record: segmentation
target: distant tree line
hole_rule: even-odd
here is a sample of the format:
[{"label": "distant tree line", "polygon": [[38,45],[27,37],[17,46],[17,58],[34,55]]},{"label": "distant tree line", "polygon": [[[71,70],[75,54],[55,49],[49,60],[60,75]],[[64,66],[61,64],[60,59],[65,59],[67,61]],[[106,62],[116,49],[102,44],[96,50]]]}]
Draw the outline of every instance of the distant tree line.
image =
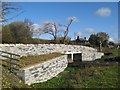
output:
[{"label": "distant tree line", "polygon": [[88,40],[86,40],[86,37],[82,38],[78,38],[80,37],[78,35],[77,38],[74,43],[78,45],[83,45],[92,47],[96,48],[94,47],[98,47],[101,52],[103,47],[105,48],[106,47],[110,47],[108,48],[113,47],[115,46],[114,42],[110,41],[109,40],[109,35],[105,32],[99,32],[95,34],[91,34]]},{"label": "distant tree line", "polygon": [[[3,25],[2,30],[2,35],[3,43],[31,43],[32,38],[33,40],[32,36],[33,38],[33,33],[36,32],[32,29],[31,28],[31,27],[33,24],[30,20],[26,19],[24,21],[14,22],[11,23],[6,25]],[[107,33],[103,32],[100,32],[96,34],[91,34],[88,40],[91,45],[96,46],[100,46],[98,45],[104,46],[108,45],[109,35]],[[44,25],[44,27],[43,32],[46,33],[53,35],[53,40],[57,42],[57,41],[61,41],[62,44],[62,39],[63,41],[66,36],[67,39],[65,40],[70,41],[70,37],[69,37],[65,35],[65,37],[63,36],[58,36],[56,31],[60,31],[58,30],[52,30],[53,27],[50,24],[52,23],[48,23]],[[79,38],[77,38],[76,41],[77,43],[76,44],[80,42],[85,42],[86,40],[86,38],[82,39],[84,40],[79,40]],[[113,44],[111,41],[110,44]],[[38,34],[40,32],[39,30]],[[55,25],[54,27],[56,27]]]}]

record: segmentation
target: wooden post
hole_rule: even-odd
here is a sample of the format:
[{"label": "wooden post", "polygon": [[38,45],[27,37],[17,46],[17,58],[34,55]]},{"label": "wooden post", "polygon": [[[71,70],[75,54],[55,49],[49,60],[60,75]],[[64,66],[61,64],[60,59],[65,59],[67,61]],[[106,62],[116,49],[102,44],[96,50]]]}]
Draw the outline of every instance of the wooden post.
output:
[{"label": "wooden post", "polygon": [[[18,66],[18,69],[20,67],[19,64],[16,63],[18,61],[19,62],[19,60],[18,59],[13,58],[13,56],[17,56],[17,57],[20,57],[21,56],[13,53],[9,53],[10,52],[0,51],[0,52],[7,54],[7,55],[0,55],[0,56],[4,57],[9,60],[7,61],[7,67],[10,70],[10,72],[13,72],[15,70],[15,67],[17,67]],[[12,60],[15,60],[15,62],[12,63]],[[9,55],[8,57],[7,55]],[[14,67],[14,66],[16,66]]]}]

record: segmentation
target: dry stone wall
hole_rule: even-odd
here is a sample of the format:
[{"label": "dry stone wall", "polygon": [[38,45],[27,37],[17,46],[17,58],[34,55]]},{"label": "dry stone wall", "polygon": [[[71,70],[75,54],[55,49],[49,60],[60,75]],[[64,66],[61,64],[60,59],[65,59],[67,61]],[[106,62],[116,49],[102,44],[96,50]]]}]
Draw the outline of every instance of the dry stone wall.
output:
[{"label": "dry stone wall", "polygon": [[72,45],[56,44],[0,44],[0,48],[1,50],[17,54],[21,55],[22,58],[22,56],[35,55],[48,54],[54,52],[63,52],[61,53],[70,52],[81,52],[82,54],[82,61],[91,61],[96,59],[99,58],[105,54],[98,52],[97,51],[97,50],[93,48],[84,46]]},{"label": "dry stone wall", "polygon": [[60,72],[64,71],[64,70],[67,66],[68,65],[67,56],[65,55],[58,57],[54,59],[52,59],[48,61],[42,63],[36,64],[36,65],[24,68],[21,69],[17,74],[18,76],[24,80],[25,84],[31,85],[31,84],[35,83],[44,82],[54,77],[60,73]]},{"label": "dry stone wall", "polygon": [[[21,57],[24,56],[35,55],[48,54],[54,52],[59,52],[63,53],[70,52],[81,52],[82,56],[82,61],[90,61],[100,58],[105,54],[98,52],[97,51],[97,50],[93,48],[84,46],[72,45],[56,44],[0,44],[0,50],[16,54],[21,55]],[[62,55],[64,56],[61,56],[57,58],[41,63],[39,63],[35,65],[29,67],[23,68],[16,74],[23,79],[25,83],[26,84],[30,85],[30,84],[42,82],[46,81],[54,77],[64,70],[67,66],[68,64],[67,55]],[[4,54],[2,53],[0,53],[0,54]],[[2,58],[1,56],[0,58]]]}]

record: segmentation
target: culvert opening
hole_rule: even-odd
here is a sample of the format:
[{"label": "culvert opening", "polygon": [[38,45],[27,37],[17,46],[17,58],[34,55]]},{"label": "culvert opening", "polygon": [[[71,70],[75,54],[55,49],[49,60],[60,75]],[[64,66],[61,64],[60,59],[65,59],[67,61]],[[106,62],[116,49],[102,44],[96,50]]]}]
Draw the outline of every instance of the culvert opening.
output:
[{"label": "culvert opening", "polygon": [[82,57],[81,53],[77,53],[73,54],[73,62],[82,62]]},{"label": "culvert opening", "polygon": [[66,55],[67,55],[67,59],[69,63],[80,62],[82,62],[82,54],[79,52],[67,52]]}]

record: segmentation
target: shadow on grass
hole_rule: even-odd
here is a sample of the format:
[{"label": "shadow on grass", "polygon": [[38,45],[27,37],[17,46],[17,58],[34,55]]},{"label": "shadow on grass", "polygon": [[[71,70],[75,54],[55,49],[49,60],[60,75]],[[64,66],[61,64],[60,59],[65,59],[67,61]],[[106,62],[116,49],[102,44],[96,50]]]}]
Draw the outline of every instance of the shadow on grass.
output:
[{"label": "shadow on grass", "polygon": [[112,58],[103,60],[99,59],[94,61],[88,61],[76,62],[70,63],[69,62],[68,67],[80,67],[78,68],[83,69],[87,67],[88,68],[94,66],[94,67],[98,66],[96,67],[101,66],[105,66],[118,65],[119,61],[120,61],[120,57],[116,57]]}]

